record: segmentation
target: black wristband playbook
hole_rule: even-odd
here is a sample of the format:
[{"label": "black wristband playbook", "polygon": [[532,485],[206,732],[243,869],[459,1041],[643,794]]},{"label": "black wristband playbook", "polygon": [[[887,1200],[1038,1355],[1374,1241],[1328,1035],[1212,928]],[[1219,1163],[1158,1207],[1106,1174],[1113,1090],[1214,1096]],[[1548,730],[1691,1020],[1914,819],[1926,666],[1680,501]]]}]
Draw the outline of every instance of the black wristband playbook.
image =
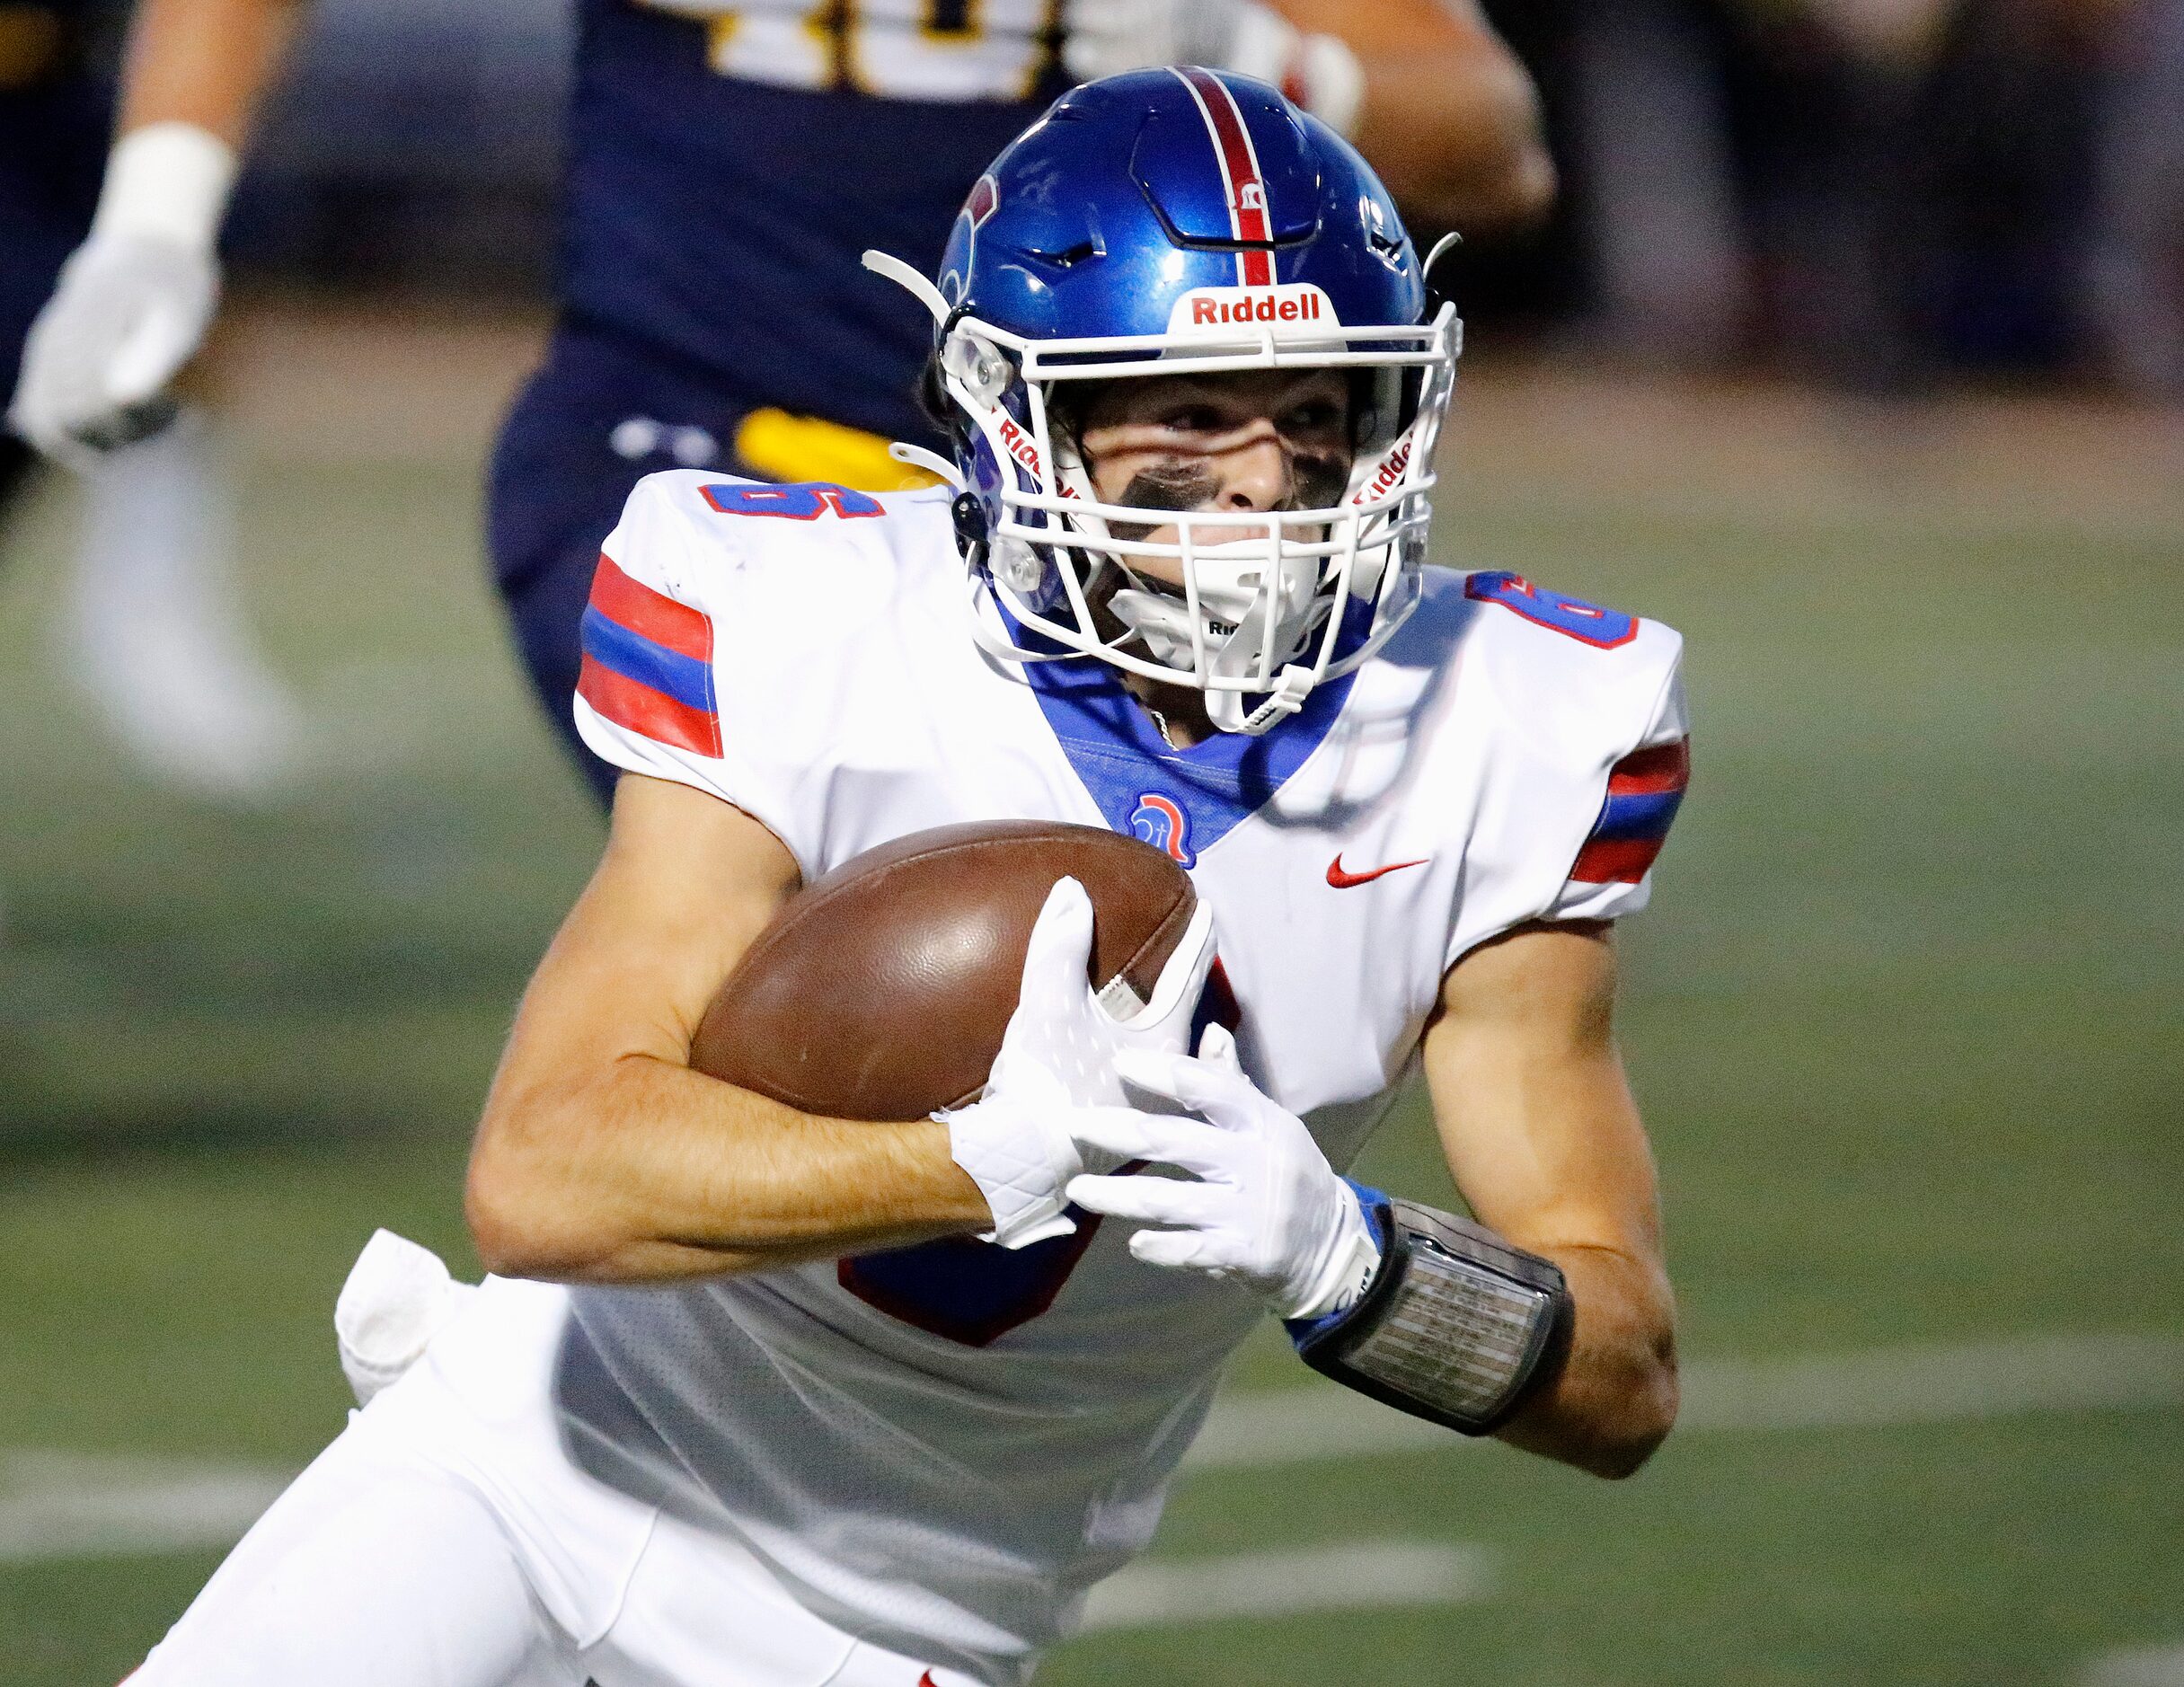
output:
[{"label": "black wristband playbook", "polygon": [[1569,1346],[1574,1307],[1561,1271],[1549,1260],[1511,1245],[1483,1225],[1352,1182],[1382,1249],[1380,1266],[1362,1298],[1340,1312],[1287,1325],[1297,1352],[1313,1369],[1371,1398],[1469,1435],[1489,1435],[1558,1373]]}]

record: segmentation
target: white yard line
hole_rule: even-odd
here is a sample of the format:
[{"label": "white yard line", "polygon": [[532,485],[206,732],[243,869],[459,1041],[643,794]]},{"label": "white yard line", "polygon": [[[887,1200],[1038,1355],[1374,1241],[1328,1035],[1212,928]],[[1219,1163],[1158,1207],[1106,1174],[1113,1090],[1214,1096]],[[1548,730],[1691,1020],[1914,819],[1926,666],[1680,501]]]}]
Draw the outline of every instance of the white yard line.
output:
[{"label": "white yard line", "polygon": [[1490,1596],[1494,1584],[1489,1555],[1475,1546],[1426,1541],[1381,1541],[1322,1548],[1263,1552],[1196,1561],[1139,1562],[1096,1586],[1087,1607],[1085,1628],[1103,1630],[1199,1622],[1232,1617],[1288,1614],[1316,1611],[1468,1603]]},{"label": "white yard line", "polygon": [[[2118,1333],[2108,1336],[2038,1338],[1960,1346],[1905,1347],[1834,1355],[1691,1362],[1684,1366],[1677,1434],[1896,1426],[2005,1417],[2039,1411],[2160,1409],[2184,1403],[2184,1337]],[[1329,1383],[1226,1397],[1218,1405],[1186,1462],[1194,1469],[1249,1467],[1351,1455],[1458,1448],[1475,1444]]]},{"label": "white yard line", "polygon": [[38,1452],[0,1453],[0,1563],[225,1547],[238,1538],[291,1479],[286,1471],[249,1466],[172,1463],[141,1459],[100,1458]]},{"label": "white yard line", "polygon": [[[1678,1434],[1817,1429],[1942,1423],[2047,1411],[2156,1409],[2184,1404],[2184,1336],[2121,1334],[2082,1338],[2055,1337],[1947,1347],[1905,1347],[1835,1355],[1688,1363]],[[164,1551],[225,1545],[238,1538],[290,1478],[267,1468],[0,1450],[0,1563]],[[1456,1451],[1477,1444],[1316,1380],[1307,1386],[1225,1397],[1185,1462],[1188,1470],[1251,1468],[1375,1453]],[[1127,1577],[1212,1574],[1218,1567],[1153,1565],[1133,1568]],[[1118,1580],[1150,1610],[1163,1580]],[[1094,1612],[1124,1609],[1110,1603],[1125,1595],[1101,1594]]]},{"label": "white yard line", "polygon": [[1778,1429],[1938,1423],[2053,1411],[2159,1409],[2184,1402],[2184,1336],[2118,1332],[2103,1336],[2035,1338],[1990,1343],[1888,1348],[1850,1354],[1699,1363],[1689,1367],[1682,1420],[1689,1426],[1711,1429]]},{"label": "white yard line", "polygon": [[2184,1687],[2184,1643],[2122,1648],[2101,1654],[2091,1660],[2078,1679],[2079,1687]]}]

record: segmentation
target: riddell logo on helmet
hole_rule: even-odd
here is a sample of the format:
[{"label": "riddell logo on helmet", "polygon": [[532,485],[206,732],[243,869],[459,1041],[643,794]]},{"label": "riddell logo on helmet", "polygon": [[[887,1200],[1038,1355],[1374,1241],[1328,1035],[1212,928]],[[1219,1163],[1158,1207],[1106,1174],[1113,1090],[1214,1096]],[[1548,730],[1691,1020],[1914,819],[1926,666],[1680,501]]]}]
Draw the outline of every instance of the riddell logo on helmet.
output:
[{"label": "riddell logo on helmet", "polygon": [[1321,314],[1321,299],[1314,294],[1302,297],[1278,297],[1263,294],[1256,297],[1247,296],[1239,300],[1225,300],[1216,297],[1196,296],[1191,299],[1191,325],[1201,326],[1230,322],[1316,320]]},{"label": "riddell logo on helmet", "polygon": [[1004,417],[999,422],[999,432],[1012,456],[1023,466],[1037,473],[1040,472],[1040,459],[1036,446],[1013,420]]},{"label": "riddell logo on helmet", "polygon": [[1320,303],[1316,297],[1278,299],[1272,296],[1228,301],[1200,296],[1191,300],[1193,326],[1198,326],[1226,322],[1315,320],[1320,314]]},{"label": "riddell logo on helmet", "polygon": [[1309,326],[1340,326],[1340,322],[1331,302],[1321,288],[1309,283],[1244,287],[1198,288],[1180,297],[1172,310],[1170,333],[1203,333],[1239,326],[1271,326],[1278,331]]},{"label": "riddell logo on helmet", "polygon": [[1368,485],[1361,491],[1354,501],[1361,503],[1372,501],[1384,496],[1401,479],[1410,461],[1412,447],[1406,439],[1385,460]]}]

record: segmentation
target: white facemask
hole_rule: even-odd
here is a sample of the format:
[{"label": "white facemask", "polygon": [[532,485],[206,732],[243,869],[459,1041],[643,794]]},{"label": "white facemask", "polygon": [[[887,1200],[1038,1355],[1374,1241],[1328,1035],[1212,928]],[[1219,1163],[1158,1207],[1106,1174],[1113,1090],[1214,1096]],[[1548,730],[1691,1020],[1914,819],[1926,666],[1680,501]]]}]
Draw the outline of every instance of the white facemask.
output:
[{"label": "white facemask", "polygon": [[[1371,325],[1317,322],[1302,336],[1258,326],[1133,336],[1033,340],[961,313],[938,287],[899,261],[868,252],[864,263],[924,299],[942,337],[942,387],[985,466],[954,465],[907,446],[897,454],[932,469],[980,503],[986,534],[971,583],[971,633],[991,656],[1021,664],[1081,658],[1206,693],[1207,718],[1222,731],[1261,733],[1298,711],[1314,686],[1353,671],[1389,640],[1416,605],[1428,518],[1434,443],[1453,382],[1461,327],[1448,305],[1429,322]],[[1215,538],[1261,524],[1245,512],[1179,514],[1096,499],[1068,439],[1048,425],[1048,399],[1057,384],[1271,368],[1364,370],[1372,376],[1360,454],[1341,503],[1266,517],[1272,538]],[[1191,579],[1193,596],[1147,587],[1143,559],[1172,561]],[[1099,632],[1092,611],[1101,576],[1112,567],[1127,578],[1110,600],[1123,630]],[[1193,529],[1190,543],[1121,540],[1117,533],[1172,526]],[[1337,648],[1355,607],[1372,612],[1360,637]],[[1395,433],[1400,396],[1410,378],[1418,383],[1406,426]],[[1060,649],[1031,649],[1019,632]]]}]

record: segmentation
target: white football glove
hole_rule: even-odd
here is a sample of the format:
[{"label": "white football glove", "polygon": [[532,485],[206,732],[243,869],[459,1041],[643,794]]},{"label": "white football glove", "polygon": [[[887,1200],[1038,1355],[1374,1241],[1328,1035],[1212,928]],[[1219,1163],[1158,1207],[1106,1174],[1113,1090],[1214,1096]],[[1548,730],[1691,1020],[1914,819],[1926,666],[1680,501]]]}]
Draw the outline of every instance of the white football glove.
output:
[{"label": "white football glove", "polygon": [[1128,1082],[1202,1114],[1208,1122],[1123,1108],[1083,1115],[1075,1124],[1080,1142],[1123,1156],[1171,1165],[1195,1174],[1196,1181],[1139,1176],[1077,1176],[1067,1186],[1068,1197],[1089,1211],[1176,1228],[1139,1231],[1129,1239],[1130,1253],[1146,1264],[1196,1270],[1251,1287],[1284,1320],[1319,1317],[1353,1304],[1371,1281],[1380,1253],[1353,1189],[1334,1171],[1303,1121],[1260,1091],[1241,1068],[1233,1036],[1217,1024],[1206,1030],[1199,1058],[1125,1052],[1115,1063]]},{"label": "white football glove", "polygon": [[211,319],[218,291],[217,267],[209,254],[141,236],[93,236],[66,261],[55,293],[33,323],[25,342],[22,375],[8,418],[15,429],[47,455],[84,467],[100,453],[155,433],[173,413],[162,396],[170,380],[197,349]]},{"label": "white football glove", "polygon": [[1234,31],[1237,14],[1250,0],[1102,0],[1101,4],[1071,5],[1063,50],[1065,66],[1073,77],[1086,82],[1135,69],[1167,64],[1223,65]]},{"label": "white football glove", "polygon": [[1092,908],[1081,884],[1065,877],[1055,884],[1034,925],[1025,959],[1019,1002],[982,1098],[970,1106],[933,1115],[950,1126],[951,1156],[985,1193],[995,1224],[983,1238],[1012,1250],[1074,1231],[1064,1189],[1086,1166],[1071,1126],[1083,1108],[1123,1107],[1127,1098],[1114,1063],[1124,1051],[1179,1054],[1188,1047],[1190,1023],[1216,953],[1210,906],[1200,901],[1145,1005],[1127,1020],[1118,1019],[1097,998],[1087,978],[1092,936]]},{"label": "white football glove", "polygon": [[156,433],[174,413],[164,390],[200,343],[212,317],[220,287],[214,243],[234,170],[234,155],[220,139],[190,124],[169,121],[131,132],[114,147],[91,234],[65,264],[56,290],[30,329],[9,420],[16,431],[48,455],[82,469],[99,453]]}]

